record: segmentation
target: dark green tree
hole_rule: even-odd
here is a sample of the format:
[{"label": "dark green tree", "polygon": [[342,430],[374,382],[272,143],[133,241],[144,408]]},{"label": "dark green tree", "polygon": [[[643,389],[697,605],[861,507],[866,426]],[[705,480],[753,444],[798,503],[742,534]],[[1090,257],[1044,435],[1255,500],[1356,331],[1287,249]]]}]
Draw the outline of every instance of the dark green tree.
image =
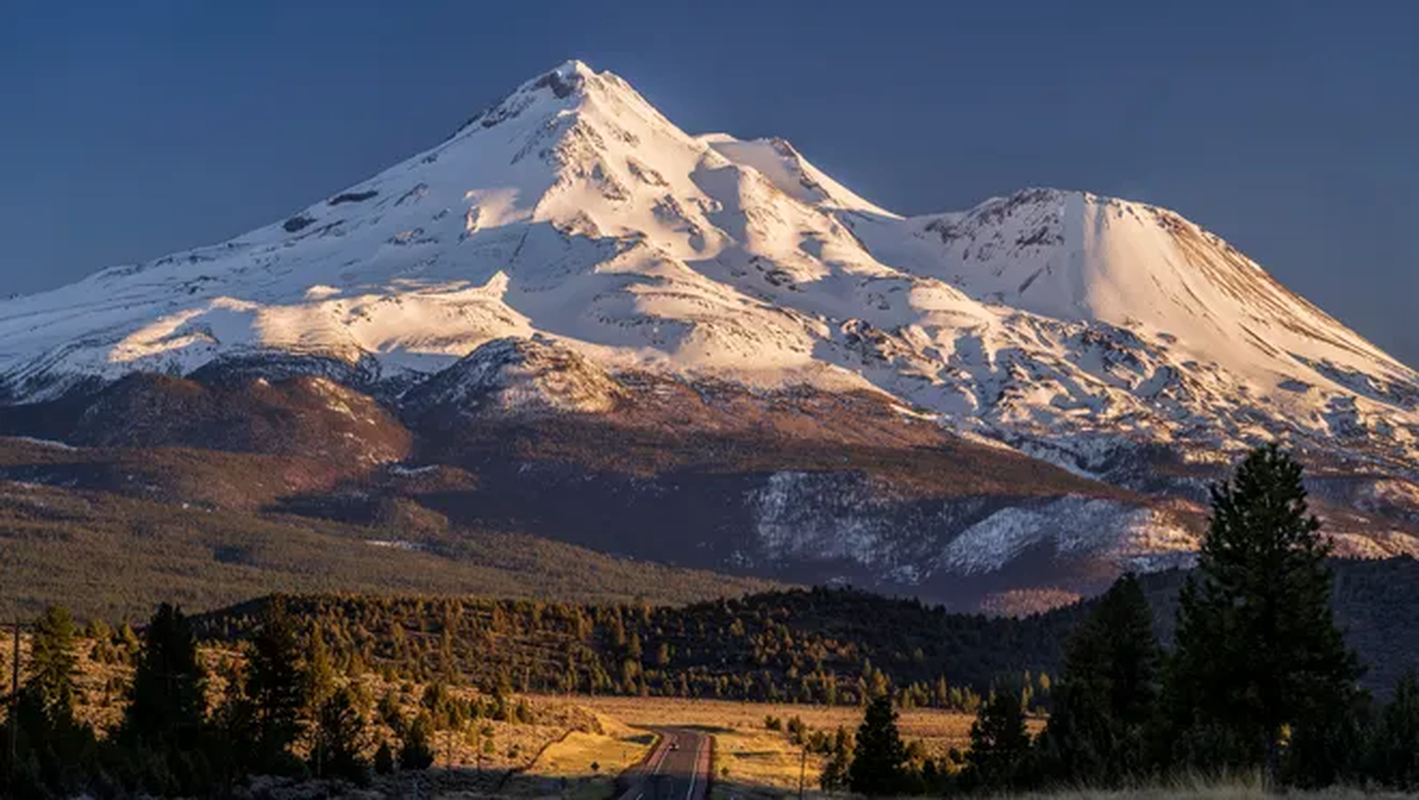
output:
[{"label": "dark green tree", "polygon": [[75,638],[76,627],[68,609],[60,606],[50,606],[36,622],[33,630],[26,688],[39,700],[46,715],[55,723],[72,722],[76,691],[76,680],[78,673],[78,657]]},{"label": "dark green tree", "polygon": [[896,724],[897,717],[890,694],[882,693],[875,696],[865,709],[863,721],[858,729],[853,758],[848,771],[848,784],[852,791],[869,796],[889,795],[900,791],[904,785],[906,752]]},{"label": "dark green tree", "polygon": [[964,778],[966,785],[978,791],[995,792],[1018,788],[1030,780],[1031,738],[1026,727],[1020,691],[1002,690],[994,693],[980,709],[970,731],[971,746]]},{"label": "dark green tree", "polygon": [[384,775],[392,773],[395,767],[395,759],[393,750],[390,746],[388,741],[382,741],[374,754],[373,766],[374,772],[380,775]]},{"label": "dark green tree", "polygon": [[828,759],[821,773],[819,782],[822,789],[830,793],[844,790],[848,788],[849,769],[853,761],[853,743],[851,734],[843,727],[839,726],[834,734],[828,754]]},{"label": "dark green tree", "polygon": [[1067,642],[1064,666],[1059,682],[1050,685],[1053,706],[1048,725],[1039,742],[1050,778],[1065,784],[1115,788],[1145,775],[1149,769],[1148,733],[1157,711],[1162,653],[1153,630],[1151,612],[1138,581],[1131,574],[1120,577]]},{"label": "dark green tree", "polygon": [[1320,523],[1308,510],[1300,465],[1274,445],[1251,452],[1230,481],[1212,488],[1212,521],[1201,547],[1198,569],[1186,582],[1180,596],[1176,652],[1169,665],[1166,688],[1172,759],[1209,771],[1262,768],[1269,785],[1279,785],[1284,730],[1319,727],[1347,713],[1355,702],[1356,682],[1361,673],[1357,658],[1346,648],[1330,609],[1331,574],[1325,560],[1330,550],[1319,534]]},{"label": "dark green tree", "polygon": [[434,725],[431,718],[427,712],[421,712],[408,726],[403,733],[399,757],[400,768],[406,770],[424,770],[432,766],[435,756],[432,743]]},{"label": "dark green tree", "polygon": [[306,696],[310,705],[312,717],[317,713],[335,692],[336,671],[323,635],[317,621],[312,623],[309,636],[309,648],[304,661],[305,666]]},{"label": "dark green tree", "polygon": [[302,667],[301,651],[295,626],[282,604],[278,602],[271,607],[267,617],[252,639],[249,653],[245,689],[250,716],[252,750],[254,762],[251,767],[261,772],[284,773],[297,766],[290,748],[301,736],[303,715],[309,706],[307,698],[308,679]]},{"label": "dark green tree", "polygon": [[[0,783],[0,797],[31,798],[44,798],[56,793],[61,757],[54,747],[55,727],[50,720],[39,693],[25,687],[7,710],[7,724],[3,730],[4,755],[7,768]],[[13,746],[13,760],[10,754]]]},{"label": "dark green tree", "polygon": [[138,769],[129,779],[139,788],[160,793],[195,794],[206,790],[208,779],[207,759],[202,751],[206,736],[206,675],[198,657],[196,641],[186,619],[178,608],[165,603],[160,605],[143,634],[127,708],[116,739],[129,754],[127,762]]},{"label": "dark green tree", "polygon": [[1393,789],[1408,792],[1419,790],[1419,679],[1412,670],[1401,678],[1389,703],[1385,706],[1371,735],[1366,771],[1376,781]]},{"label": "dark green tree", "polygon": [[219,664],[217,672],[223,681],[223,691],[210,720],[211,758],[215,781],[229,792],[237,777],[253,768],[256,761],[256,749],[254,743],[256,726],[254,705],[246,690],[246,674],[233,663]]},{"label": "dark green tree", "polygon": [[370,764],[363,756],[367,737],[365,721],[359,713],[352,690],[347,686],[334,691],[321,705],[316,714],[311,745],[310,764],[315,776],[338,778],[360,784],[368,779]]},{"label": "dark green tree", "polygon": [[123,652],[124,657],[131,659],[137,652],[141,643],[136,633],[129,623],[125,622],[121,624],[116,637],[118,645]]},{"label": "dark green tree", "polygon": [[78,659],[75,637],[76,630],[70,613],[64,607],[51,607],[35,622],[30,641],[30,659],[25,671],[26,680],[15,700],[15,742],[8,742],[8,725],[4,744],[13,748],[16,757],[2,790],[17,796],[68,796],[83,791],[95,765],[96,741],[91,728],[76,720],[74,713]]}]

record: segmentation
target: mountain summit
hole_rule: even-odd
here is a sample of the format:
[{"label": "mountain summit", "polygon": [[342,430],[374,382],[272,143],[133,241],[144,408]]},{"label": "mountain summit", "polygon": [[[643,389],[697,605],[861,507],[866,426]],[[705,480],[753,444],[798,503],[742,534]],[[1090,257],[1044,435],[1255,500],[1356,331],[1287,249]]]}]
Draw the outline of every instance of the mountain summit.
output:
[{"label": "mountain summit", "polygon": [[[463,397],[491,390],[458,386],[459,374],[491,375],[483,366],[511,354],[537,369],[509,398],[550,386],[575,388],[535,406],[576,416],[623,413],[635,392],[608,383],[630,376],[668,397],[677,385],[715,386],[775,396],[800,390],[873,399],[908,419],[1057,464],[1074,474],[1132,491],[1199,500],[1205,479],[1242,449],[1278,439],[1307,455],[1318,474],[1344,477],[1326,491],[1357,518],[1388,509],[1381,539],[1355,533],[1355,551],[1407,551],[1419,428],[1419,375],[1278,283],[1229,244],[1168,209],[1074,191],[1031,189],[957,213],[905,218],[869,203],[816,168],[788,141],[685,134],[620,78],[574,60],[529,81],[473,117],[437,146],[261,228],[220,244],[108,270],[54,291],[0,302],[0,385],[11,403],[38,403],[93,393],[130,373],[260,375],[264,380],[311,372],[398,406],[404,397]],[[547,377],[554,365],[575,365],[571,383]],[[662,405],[638,412],[660,421],[675,416]],[[466,360],[490,342],[499,356]],[[934,557],[947,564],[960,547]]]}]

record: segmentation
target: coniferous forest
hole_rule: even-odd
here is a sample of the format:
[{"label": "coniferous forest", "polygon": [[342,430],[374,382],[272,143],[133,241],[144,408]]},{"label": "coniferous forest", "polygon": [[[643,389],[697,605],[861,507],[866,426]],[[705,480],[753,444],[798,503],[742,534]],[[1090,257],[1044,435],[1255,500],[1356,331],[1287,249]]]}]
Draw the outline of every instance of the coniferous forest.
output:
[{"label": "coniferous forest", "polygon": [[[379,772],[428,769],[434,763],[433,739],[451,730],[481,729],[477,720],[518,721],[535,713],[520,696],[540,694],[710,698],[859,707],[864,717],[857,731],[788,731],[828,760],[819,785],[866,795],[987,793],[1083,786],[1124,789],[1191,775],[1257,774],[1269,789],[1344,785],[1419,789],[1419,680],[1404,668],[1413,658],[1387,625],[1404,624],[1407,603],[1384,607],[1384,625],[1356,610],[1405,587],[1390,578],[1411,564],[1347,565],[1331,561],[1318,521],[1307,510],[1300,467],[1278,448],[1251,453],[1230,481],[1214,488],[1212,522],[1194,571],[1120,579],[1102,598],[1022,620],[948,614],[940,609],[844,589],[792,590],[671,607],[640,602],[591,604],[447,597],[280,596],[192,617],[165,603],[138,630],[49,609],[30,627],[27,652],[3,660],[19,672],[18,691],[6,692],[4,796],[231,796],[260,774],[363,783]],[[969,750],[934,760],[901,739],[897,713],[918,706],[974,713]],[[80,642],[91,662],[124,664],[132,678],[113,689],[119,711],[102,731],[77,713]],[[356,677],[374,674],[387,685],[416,682],[428,687],[412,710],[362,689]],[[1031,735],[1026,719],[1046,720],[1042,733]]]}]

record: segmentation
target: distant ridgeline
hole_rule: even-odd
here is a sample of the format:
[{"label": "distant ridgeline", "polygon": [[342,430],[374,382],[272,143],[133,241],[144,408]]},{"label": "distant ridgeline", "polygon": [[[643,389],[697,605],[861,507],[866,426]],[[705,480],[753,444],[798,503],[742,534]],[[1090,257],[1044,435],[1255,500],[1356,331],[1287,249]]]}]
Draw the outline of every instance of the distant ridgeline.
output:
[{"label": "distant ridgeline", "polygon": [[[1040,705],[1047,705],[1049,679],[1059,668],[1064,640],[1090,607],[1086,603],[1020,619],[951,614],[915,600],[892,599],[853,590],[820,588],[767,593],[678,607],[637,604],[586,604],[442,597],[410,598],[314,595],[284,597],[288,611],[317,625],[341,668],[369,668],[412,679],[471,682],[489,691],[657,695],[854,705],[877,684],[889,683],[900,691],[905,705],[972,709],[995,682],[1028,680]],[[1336,561],[1336,615],[1369,671],[1363,682],[1375,692],[1387,692],[1404,669],[1419,664],[1419,562],[1407,558],[1382,561]],[[269,597],[196,618],[199,634],[206,639],[242,638],[258,624]],[[1176,597],[1185,573],[1173,571],[1143,577],[1160,635],[1169,640]]]}]

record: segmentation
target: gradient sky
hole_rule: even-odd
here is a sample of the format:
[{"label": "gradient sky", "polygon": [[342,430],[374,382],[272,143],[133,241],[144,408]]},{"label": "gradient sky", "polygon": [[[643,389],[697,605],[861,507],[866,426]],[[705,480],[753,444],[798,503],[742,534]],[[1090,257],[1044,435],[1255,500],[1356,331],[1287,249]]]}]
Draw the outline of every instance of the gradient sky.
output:
[{"label": "gradient sky", "polygon": [[916,2],[698,2],[622,0],[607,2],[263,2],[9,0],[0,14],[0,293],[41,291],[109,266],[221,240],[276,220],[439,141],[472,113],[519,83],[573,56],[622,75],[683,129],[788,138],[818,166],[868,198],[903,214],[958,209],[1028,185],[1083,189],[1169,206],[1230,240],[1286,283],[1409,363],[1419,360],[1419,2]]}]

